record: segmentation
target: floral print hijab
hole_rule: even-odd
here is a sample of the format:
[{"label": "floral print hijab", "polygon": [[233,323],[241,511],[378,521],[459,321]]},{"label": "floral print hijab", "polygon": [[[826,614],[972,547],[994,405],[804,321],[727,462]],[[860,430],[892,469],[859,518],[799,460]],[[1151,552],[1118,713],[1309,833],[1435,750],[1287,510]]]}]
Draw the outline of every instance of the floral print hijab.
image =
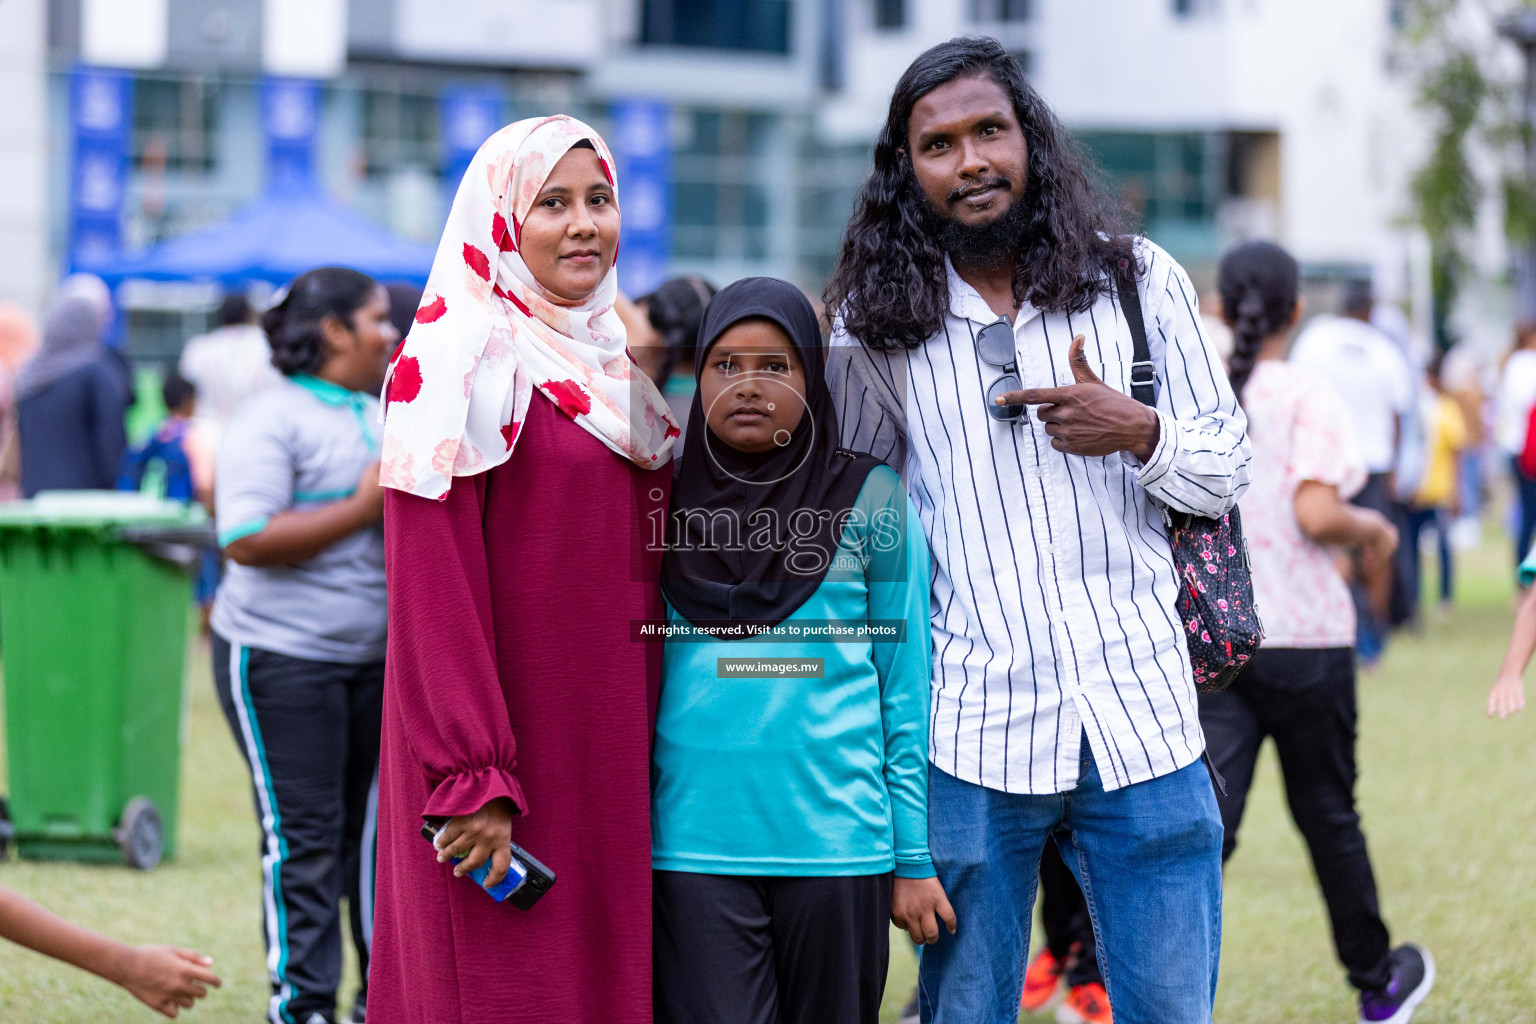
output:
[{"label": "floral print hijab", "polygon": [[445,499],[454,477],[482,473],[505,462],[511,455],[535,388],[613,451],[641,467],[655,469],[668,463],[679,428],[663,397],[627,355],[624,329],[616,312],[617,274],[612,268],[594,293],[576,305],[554,295],[537,282],[519,254],[521,227],[554,165],[583,139],[594,148],[610,181],[614,182],[613,157],[596,131],[572,117],[558,115],[519,121],[500,130],[481,146],[459,186],[412,329],[392,360],[384,388],[381,484],[424,497]]}]

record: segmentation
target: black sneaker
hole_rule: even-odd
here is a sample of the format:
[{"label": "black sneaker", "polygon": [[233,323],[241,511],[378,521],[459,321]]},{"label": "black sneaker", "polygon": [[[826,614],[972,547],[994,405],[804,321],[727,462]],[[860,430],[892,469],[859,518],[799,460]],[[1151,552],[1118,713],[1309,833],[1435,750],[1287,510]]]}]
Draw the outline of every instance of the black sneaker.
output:
[{"label": "black sneaker", "polygon": [[909,1001],[903,1009],[898,1019],[898,1024],[920,1024],[920,1016],[918,992],[915,988]]},{"label": "black sneaker", "polygon": [[1432,989],[1435,979],[1435,965],[1430,953],[1423,947],[1410,943],[1398,947],[1390,953],[1391,979],[1385,988],[1360,993],[1360,1024],[1408,1024],[1417,1008]]}]

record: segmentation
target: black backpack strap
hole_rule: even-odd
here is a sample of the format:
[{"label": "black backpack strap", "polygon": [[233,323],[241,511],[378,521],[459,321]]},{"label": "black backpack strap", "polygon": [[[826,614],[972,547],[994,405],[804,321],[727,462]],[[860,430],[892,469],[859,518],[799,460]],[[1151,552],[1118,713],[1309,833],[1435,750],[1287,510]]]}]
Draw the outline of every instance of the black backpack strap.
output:
[{"label": "black backpack strap", "polygon": [[1151,358],[1143,316],[1137,288],[1134,264],[1130,258],[1122,258],[1117,265],[1116,280],[1120,306],[1132,334],[1133,342],[1133,359],[1130,376],[1131,396],[1147,406],[1156,406],[1154,383],[1155,379],[1155,368]]}]

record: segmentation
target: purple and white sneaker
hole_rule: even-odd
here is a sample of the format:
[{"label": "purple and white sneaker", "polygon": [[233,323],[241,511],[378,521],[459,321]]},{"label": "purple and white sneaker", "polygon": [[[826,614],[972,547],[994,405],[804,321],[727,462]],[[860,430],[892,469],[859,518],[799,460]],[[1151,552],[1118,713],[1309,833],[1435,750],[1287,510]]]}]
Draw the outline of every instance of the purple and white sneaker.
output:
[{"label": "purple and white sneaker", "polygon": [[1360,997],[1360,1024],[1408,1024],[1417,1008],[1429,993],[1435,981],[1435,964],[1428,950],[1416,944],[1409,943],[1398,947],[1390,952],[1391,978],[1387,986],[1381,989],[1361,992]]}]

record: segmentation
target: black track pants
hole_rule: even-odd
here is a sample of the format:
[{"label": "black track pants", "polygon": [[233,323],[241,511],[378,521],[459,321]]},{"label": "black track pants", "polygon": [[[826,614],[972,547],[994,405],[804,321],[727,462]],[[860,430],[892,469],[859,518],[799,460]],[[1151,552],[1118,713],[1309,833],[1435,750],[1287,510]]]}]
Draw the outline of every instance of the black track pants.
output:
[{"label": "black track pants", "polygon": [[1227,784],[1226,794],[1217,796],[1225,830],[1223,860],[1233,852],[1260,745],[1267,735],[1275,741],[1291,815],[1306,842],[1330,918],[1336,951],[1357,989],[1383,988],[1390,980],[1388,929],[1380,917],[1375,879],[1355,804],[1356,682],[1353,649],[1261,648],[1227,691],[1199,696],[1200,717],[1211,757]]},{"label": "black track pants", "polygon": [[274,1024],[307,1024],[333,1020],[342,967],[340,898],[349,898],[352,937],[366,979],[372,913],[377,781],[384,663],[342,664],[306,660],[232,644],[215,634],[212,640],[214,678],[221,705],[251,773],[261,837],[264,937],[273,992],[265,1018]]},{"label": "black track pants", "polygon": [[888,968],[892,878],[891,874],[838,877],[747,877],[656,871],[654,875],[655,1024],[877,1024]]}]

